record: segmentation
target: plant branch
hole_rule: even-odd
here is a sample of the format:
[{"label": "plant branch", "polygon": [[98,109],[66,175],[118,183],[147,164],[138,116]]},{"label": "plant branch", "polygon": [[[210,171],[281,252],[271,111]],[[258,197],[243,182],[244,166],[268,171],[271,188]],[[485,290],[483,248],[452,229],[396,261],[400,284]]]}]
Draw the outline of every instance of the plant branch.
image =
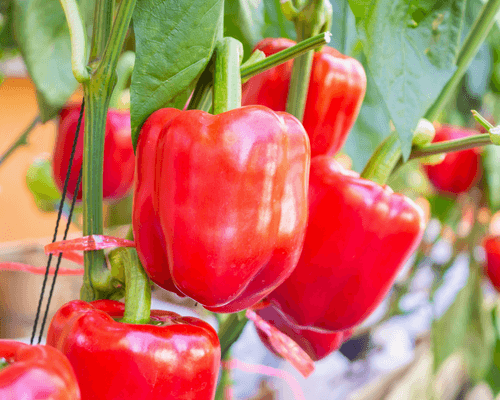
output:
[{"label": "plant branch", "polygon": [[60,0],[63,9],[65,14],[69,29],[71,44],[71,61],[73,74],[78,82],[82,83],[88,80],[90,77],[87,67],[87,59],[86,55],[87,45],[87,39],[84,25],[78,5],[75,0]]},{"label": "plant branch", "polygon": [[9,147],[0,157],[0,165],[18,148],[28,144],[27,140],[28,136],[39,122],[41,122],[41,117],[38,115],[25,130]]}]

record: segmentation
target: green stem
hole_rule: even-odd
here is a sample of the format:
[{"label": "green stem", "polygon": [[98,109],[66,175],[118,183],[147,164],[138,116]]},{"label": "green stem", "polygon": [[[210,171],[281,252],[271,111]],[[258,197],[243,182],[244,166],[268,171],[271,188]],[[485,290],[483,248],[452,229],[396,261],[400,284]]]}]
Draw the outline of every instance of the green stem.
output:
[{"label": "green stem", "polygon": [[9,366],[10,365],[4,358],[0,358],[0,371],[5,368]]},{"label": "green stem", "polygon": [[[103,179],[104,137],[109,96],[103,97],[94,82],[93,76],[88,84],[84,84],[84,93],[86,109],[85,118],[82,194],[83,206],[83,236],[103,233],[103,218],[102,201]],[[111,282],[111,276],[108,270],[103,250],[85,251],[84,256],[84,265],[85,269],[84,280],[81,295],[82,300],[89,301],[107,297],[106,293]]]},{"label": "green stem", "polygon": [[213,99],[214,115],[216,115],[227,111],[241,107],[241,85],[240,64],[243,54],[243,47],[241,43],[234,38],[226,37],[219,41],[216,47],[215,54],[214,88]]},{"label": "green stem", "polygon": [[71,44],[71,61],[73,74],[78,82],[82,83],[88,80],[90,77],[87,67],[87,59],[86,55],[87,45],[87,39],[84,25],[78,5],[75,0],[60,0],[63,9],[66,17],[69,29]]},{"label": "green stem", "polygon": [[0,157],[0,165],[18,148],[28,144],[27,140],[28,136],[39,122],[41,122],[40,116],[38,115],[25,130],[9,147]]},{"label": "green stem", "polygon": [[348,23],[347,25],[349,13],[348,15],[349,6],[348,1],[349,0],[343,0],[342,3],[342,20],[341,41],[341,47],[340,51],[342,54],[346,54],[347,50],[347,33]]},{"label": "green stem", "polygon": [[248,79],[260,73],[277,66],[291,59],[293,59],[310,51],[329,43],[331,35],[329,32],[325,32],[304,40],[289,48],[269,56],[262,60],[250,65],[245,64],[241,68],[241,79],[244,80]]},{"label": "green stem", "polygon": [[127,85],[134,68],[135,60],[135,53],[131,51],[123,52],[118,61],[116,70],[117,76],[117,81],[112,94],[110,101],[110,108],[118,108],[120,98]]},{"label": "green stem", "polygon": [[[111,94],[116,78],[114,73],[127,31],[129,26],[136,0],[122,0],[118,9],[114,24],[109,35],[108,44],[102,43],[106,38],[108,19],[105,15],[96,15],[94,20],[106,26],[94,26],[94,34],[93,51],[100,55],[99,50],[105,48],[104,53],[89,81],[84,83],[83,87],[86,107],[85,120],[83,169],[83,235],[102,234],[103,230],[102,198],[104,143],[104,139],[107,111]],[[84,280],[81,292],[81,298],[86,301],[106,298],[113,293],[112,278],[107,266],[103,250],[97,251],[86,251],[84,255],[84,265],[85,269]],[[96,13],[109,13],[108,8],[101,3],[109,0],[98,0],[96,4]]]},{"label": "green stem", "polygon": [[361,177],[375,182],[384,185],[387,181],[401,156],[401,148],[397,134],[395,131],[381,143],[370,158],[367,164],[361,173]]},{"label": "green stem", "polygon": [[109,36],[111,29],[113,19],[114,7],[114,0],[97,0],[95,5],[94,14],[93,33],[90,54],[90,61],[91,63],[98,60],[104,52]]},{"label": "green stem", "polygon": [[[311,50],[306,53],[294,59],[286,107],[286,111],[294,116],[301,121],[303,120],[308,91],[314,53]],[[297,36],[297,40],[301,41],[307,38],[307,31],[310,29],[306,23],[296,23]]]},{"label": "green stem", "polygon": [[489,0],[483,7],[468,35],[462,45],[456,61],[457,69],[451,78],[447,83],[434,103],[427,111],[425,118],[432,122],[437,119],[441,111],[453,94],[455,89],[458,85],[467,70],[470,63],[473,59],[492,27],[495,21],[495,17],[500,7],[500,0]]},{"label": "green stem", "polygon": [[237,340],[240,336],[248,320],[245,316],[245,311],[241,311],[243,312],[226,315],[228,316],[217,315],[219,322],[219,327],[218,334],[221,346],[221,357],[224,358],[228,354],[231,347]]},{"label": "green stem", "polygon": [[121,322],[136,324],[143,324],[148,323],[150,319],[151,297],[151,284],[147,275],[139,260],[136,250],[131,248],[120,249],[120,254],[123,261],[125,276],[125,309],[124,316]]},{"label": "green stem", "polygon": [[[329,43],[331,35],[328,31],[303,41],[289,48],[274,54],[266,58],[264,54],[260,51],[254,52],[246,62],[240,67],[241,81],[244,82],[258,74],[275,67],[300,55]],[[205,70],[199,80],[192,97],[188,109],[198,109],[206,111],[210,110],[212,106],[212,86],[213,66],[211,63]]]},{"label": "green stem", "polygon": [[418,148],[414,148],[411,153],[409,159],[414,159],[436,154],[453,152],[482,146],[492,144],[489,134],[481,134],[443,142],[434,143],[424,147]]},{"label": "green stem", "polygon": [[222,357],[222,362],[221,375],[219,383],[216,392],[214,400],[229,400],[226,395],[226,392],[230,387],[233,384],[231,376],[231,370],[227,364],[232,359],[229,351]]}]

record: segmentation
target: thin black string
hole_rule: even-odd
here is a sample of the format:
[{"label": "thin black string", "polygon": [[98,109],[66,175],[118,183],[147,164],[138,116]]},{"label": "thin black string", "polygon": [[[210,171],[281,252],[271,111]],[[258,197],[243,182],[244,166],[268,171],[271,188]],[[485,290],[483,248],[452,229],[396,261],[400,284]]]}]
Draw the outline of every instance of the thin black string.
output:
[{"label": "thin black string", "polygon": [[[60,221],[67,190],[69,179],[79,134],[85,105],[83,100],[82,102],[76,130],[75,137],[69,162],[68,169],[63,189],[56,222],[55,230],[52,242],[53,244],[56,240]],[[35,319],[31,337],[30,344],[33,344],[34,338],[36,333],[38,321],[40,314],[46,285],[53,254],[50,254],[48,258],[46,269],[42,286]],[[75,191],[74,198],[77,198],[78,191]],[[70,222],[70,215],[68,219],[68,225]],[[56,277],[54,274],[54,281]]]},{"label": "thin black string", "polygon": [[[38,344],[40,344],[43,336],[44,329],[48,315],[50,305],[53,293],[58,272],[62,258],[62,253],[59,253],[58,259],[55,270],[47,302],[45,312],[43,317],[40,331],[38,339]],[[73,197],[70,209],[64,234],[63,240],[66,240],[71,222],[72,216],[74,209],[76,201],[77,195],[76,195],[79,191],[81,183],[82,175],[82,169],[81,167],[79,174],[74,196]]]}]

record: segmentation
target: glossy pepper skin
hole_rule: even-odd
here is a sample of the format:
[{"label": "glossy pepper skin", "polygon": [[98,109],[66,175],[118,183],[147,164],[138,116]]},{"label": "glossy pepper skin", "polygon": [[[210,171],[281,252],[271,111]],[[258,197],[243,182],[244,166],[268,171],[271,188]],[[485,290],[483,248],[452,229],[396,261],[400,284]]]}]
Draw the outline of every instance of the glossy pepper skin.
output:
[{"label": "glossy pepper skin", "polygon": [[59,351],[49,346],[39,345],[33,346],[12,340],[0,340],[0,359],[5,359],[9,365],[0,369],[0,400],[80,400],[81,396],[77,381],[71,365],[66,357]]},{"label": "glossy pepper skin", "polygon": [[[334,155],[341,149],[359,113],[366,90],[366,74],[361,64],[356,60],[342,54],[330,47],[325,46],[321,51],[314,54],[313,62],[308,93],[303,120],[303,124],[310,138],[312,157],[325,154]],[[279,66],[255,76],[243,85],[242,100],[243,105],[261,104],[277,111],[285,111],[293,61],[289,61]],[[267,38],[258,43],[255,49],[263,51],[268,56],[295,45],[294,41],[282,38]]]},{"label": "glossy pepper skin", "polygon": [[[444,161],[436,165],[428,165],[424,166],[426,172],[429,179],[437,190],[443,193],[454,195],[468,191],[479,179],[481,175],[480,153],[478,148],[474,148],[446,154]],[[464,138],[468,136],[479,134],[478,132],[471,130],[459,127],[447,125],[443,125],[436,130],[436,134],[433,142],[439,142]]]},{"label": "glossy pepper skin", "polygon": [[151,324],[128,324],[117,322],[111,317],[119,318],[123,317],[124,309],[123,303],[110,300],[99,300],[89,303],[78,301],[71,301],[58,310],[53,318],[48,332],[47,343],[57,348],[67,356],[73,367],[81,389],[83,400],[96,399],[116,400],[121,399],[168,400],[210,400],[214,398],[220,361],[220,345],[215,330],[204,321],[191,317],[182,317],[175,313],[151,309]]},{"label": "glossy pepper skin", "polygon": [[486,254],[486,262],[485,271],[491,282],[498,292],[500,289],[500,236],[487,236],[483,241],[483,246],[485,250]]},{"label": "glossy pepper skin", "polygon": [[[319,332],[308,329],[298,327],[289,321],[272,306],[256,311],[259,316],[285,334],[297,343],[309,356],[314,361],[319,361],[338,349],[346,341],[351,337],[353,331],[352,329],[336,332]],[[273,353],[279,357],[281,357],[272,347],[267,336],[257,328],[257,332],[264,345]]]},{"label": "glossy pepper skin", "polygon": [[153,206],[154,184],[156,153],[158,138],[163,126],[182,111],[171,108],[165,108],[154,112],[143,125],[138,141],[136,151],[136,185],[134,193],[133,218],[133,228],[136,247],[141,263],[152,280],[161,287],[182,296],[173,283],[169,271],[165,240],[158,216]]},{"label": "glossy pepper skin", "polygon": [[[131,138],[130,115],[129,111],[125,111],[110,109],[107,116],[105,133],[103,189],[103,198],[107,200],[118,200],[124,197],[130,190],[133,184],[135,161]],[[64,186],[80,111],[80,104],[72,104],[64,107],[59,114],[58,129],[53,156],[53,177],[58,188],[62,191]],[[67,191],[71,199],[74,195],[79,173],[83,163],[83,153],[84,125],[82,121]],[[81,201],[82,191],[81,186],[77,199]]]},{"label": "glossy pepper skin", "polygon": [[276,113],[263,106],[248,106],[215,115],[195,110],[182,112],[165,126],[159,137],[156,164],[154,206],[158,211],[167,247],[169,272],[177,289],[212,311],[221,312],[233,312],[245,309],[261,300],[291,273],[300,255],[307,222],[307,192],[310,158],[309,141],[302,125],[296,118],[286,113]]},{"label": "glossy pepper skin", "polygon": [[388,292],[401,268],[419,244],[424,230],[423,212],[414,202],[402,195],[394,193],[390,188],[359,177],[357,173],[345,169],[331,157],[319,156],[312,159],[309,192],[309,220],[303,250],[297,266],[288,279],[269,295],[267,299],[294,323],[300,327],[325,331],[338,331],[348,329],[360,324],[380,303]]}]

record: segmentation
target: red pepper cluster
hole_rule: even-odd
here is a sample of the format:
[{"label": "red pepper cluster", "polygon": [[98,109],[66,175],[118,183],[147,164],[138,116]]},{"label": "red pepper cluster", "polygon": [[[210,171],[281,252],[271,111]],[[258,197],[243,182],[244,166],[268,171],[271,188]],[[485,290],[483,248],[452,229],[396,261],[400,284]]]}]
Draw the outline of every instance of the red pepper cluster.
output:
[{"label": "red pepper cluster", "polygon": [[[143,126],[138,140],[136,157],[137,175],[133,214],[133,229],[138,255],[150,278],[158,285],[181,296],[189,296],[211,311],[225,313],[244,310],[265,299],[270,305],[257,311],[259,316],[296,341],[313,360],[322,359],[340,346],[383,299],[390,289],[398,272],[419,244],[424,228],[423,212],[409,199],[342,167],[333,157],[343,144],[359,112],[366,88],[366,76],[360,63],[329,48],[315,54],[303,125],[293,116],[284,112],[290,78],[291,61],[251,79],[243,87],[243,107],[216,115],[194,110],[161,109],[152,114]],[[214,396],[220,357],[220,345],[215,331],[207,324],[194,318],[182,318],[175,314],[152,310],[150,324],[133,325],[115,322],[123,316],[124,305],[107,299],[90,303],[71,301],[57,312],[49,329],[47,343],[62,351],[71,362],[85,399],[112,399],[136,397],[143,399],[210,399]],[[66,135],[66,145],[59,139],[53,171],[56,177],[66,174],[67,164],[56,158],[58,154],[69,154],[69,131],[76,123],[78,107],[61,113],[60,135]],[[268,55],[295,44],[287,39],[267,39],[256,46]],[[115,185],[104,180],[104,196],[121,196],[131,186],[128,175]],[[134,174],[128,164],[132,156],[105,169],[110,177],[117,172]],[[106,135],[111,135],[114,118],[112,113],[108,118]],[[123,371],[137,379],[122,381]],[[116,151],[106,151],[104,163]],[[96,365],[107,364],[105,375]],[[262,339],[269,348],[269,337],[262,335]],[[76,190],[70,183],[70,194]]]},{"label": "red pepper cluster", "polygon": [[[214,116],[201,111],[160,110],[154,113],[143,126],[137,146],[137,188],[134,200],[133,227],[139,256],[151,279],[165,289],[190,297],[214,312],[236,312],[249,307],[266,297],[272,305],[260,315],[295,338],[315,360],[336,349],[346,337],[345,333],[363,321],[387,294],[398,272],[419,244],[424,228],[423,212],[409,199],[343,168],[333,157],[343,144],[357,116],[365,93],[366,79],[362,65],[328,47],[315,55],[303,125],[284,112],[292,63],[287,63],[250,79],[243,87],[243,104],[255,104]],[[291,46],[295,43],[285,39],[267,39],[256,46],[268,55]]]}]

